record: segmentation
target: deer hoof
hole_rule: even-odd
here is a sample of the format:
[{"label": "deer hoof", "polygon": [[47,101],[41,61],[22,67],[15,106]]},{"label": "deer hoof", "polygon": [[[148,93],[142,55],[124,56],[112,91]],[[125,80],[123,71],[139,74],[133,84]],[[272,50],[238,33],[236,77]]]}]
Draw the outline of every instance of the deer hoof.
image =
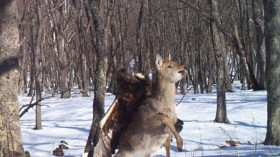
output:
[{"label": "deer hoof", "polygon": [[184,150],[181,148],[177,148],[179,152],[182,152]]},{"label": "deer hoof", "polygon": [[177,147],[178,151],[182,152],[183,151],[182,146],[183,146],[183,142],[184,141],[181,140],[177,141]]}]

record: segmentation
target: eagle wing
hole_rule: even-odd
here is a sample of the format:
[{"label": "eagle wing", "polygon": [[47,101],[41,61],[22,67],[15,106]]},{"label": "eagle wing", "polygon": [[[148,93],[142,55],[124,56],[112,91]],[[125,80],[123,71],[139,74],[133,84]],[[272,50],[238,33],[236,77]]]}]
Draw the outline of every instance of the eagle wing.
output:
[{"label": "eagle wing", "polygon": [[119,141],[124,131],[137,111],[141,103],[146,97],[150,96],[152,88],[152,83],[147,77],[138,75],[135,76],[129,75],[125,69],[120,69],[116,74],[116,78],[118,87],[117,91],[117,95],[111,106],[108,110],[105,115],[100,122],[99,140],[94,149],[94,153],[96,157],[108,157],[115,153],[115,151],[118,147]]}]

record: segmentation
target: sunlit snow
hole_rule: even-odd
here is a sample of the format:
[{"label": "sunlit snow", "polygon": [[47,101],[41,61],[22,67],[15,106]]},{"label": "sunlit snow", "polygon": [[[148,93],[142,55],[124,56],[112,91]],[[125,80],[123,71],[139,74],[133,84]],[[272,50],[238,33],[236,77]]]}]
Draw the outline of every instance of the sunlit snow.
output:
[{"label": "sunlit snow", "polygon": [[[226,94],[228,119],[230,120],[231,124],[222,124],[213,122],[216,112],[216,93],[206,94],[193,94],[191,90],[181,101],[183,95],[177,94],[175,102],[182,101],[176,108],[178,117],[184,121],[184,128],[180,134],[184,141],[184,148],[183,152],[177,152],[175,138],[172,143],[171,157],[213,157],[217,156],[221,157],[252,156],[262,157],[271,156],[280,156],[280,147],[274,146],[265,146],[261,143],[264,141],[266,132],[267,112],[266,91],[254,91],[250,90],[244,91],[239,90],[239,85],[235,83],[233,92]],[[32,157],[52,157],[52,151],[60,144],[61,139],[68,143],[69,149],[64,151],[65,156],[70,157],[83,157],[84,148],[88,135],[90,129],[92,117],[92,111],[93,93],[90,93],[90,97],[82,97],[77,91],[72,93],[71,99],[60,99],[59,95],[46,99],[42,101],[42,118],[43,130],[33,130],[35,123],[35,112],[33,108],[21,118],[21,128],[25,150],[30,152]],[[31,98],[21,94],[19,97],[20,106],[25,105],[30,103]],[[106,110],[110,106],[115,96],[107,92],[106,97]],[[161,157],[165,156],[165,149],[162,148],[154,154],[154,157]],[[227,140],[239,141],[241,143],[236,146],[231,146],[226,143]],[[44,93],[44,97],[50,96]]]}]

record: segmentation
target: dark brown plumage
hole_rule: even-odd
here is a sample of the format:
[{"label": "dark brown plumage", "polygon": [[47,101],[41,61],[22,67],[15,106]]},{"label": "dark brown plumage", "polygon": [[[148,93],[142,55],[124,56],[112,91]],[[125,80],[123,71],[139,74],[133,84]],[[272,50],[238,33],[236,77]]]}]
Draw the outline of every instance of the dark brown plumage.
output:
[{"label": "dark brown plumage", "polygon": [[118,89],[117,92],[117,98],[119,101],[117,112],[116,111],[112,118],[114,120],[110,122],[114,129],[112,138],[111,149],[113,155],[115,153],[115,149],[117,149],[120,137],[122,132],[128,125],[137,111],[142,101],[143,100],[151,95],[152,86],[152,82],[146,77],[133,76],[128,73],[127,73],[126,69],[122,69],[118,71],[117,70],[116,77]]}]

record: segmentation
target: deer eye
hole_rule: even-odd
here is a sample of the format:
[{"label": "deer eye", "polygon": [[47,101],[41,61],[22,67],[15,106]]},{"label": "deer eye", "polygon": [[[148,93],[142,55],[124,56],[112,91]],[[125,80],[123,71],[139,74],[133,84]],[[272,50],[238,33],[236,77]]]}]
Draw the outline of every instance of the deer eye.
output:
[{"label": "deer eye", "polygon": [[172,65],[168,65],[168,68],[172,68],[174,66]]}]

